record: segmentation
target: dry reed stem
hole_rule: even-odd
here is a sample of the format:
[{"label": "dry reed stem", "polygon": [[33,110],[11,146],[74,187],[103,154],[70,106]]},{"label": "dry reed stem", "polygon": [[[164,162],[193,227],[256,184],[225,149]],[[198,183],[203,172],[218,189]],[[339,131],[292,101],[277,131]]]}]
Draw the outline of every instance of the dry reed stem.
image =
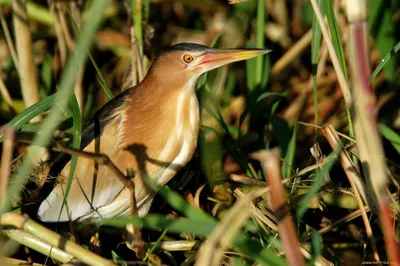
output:
[{"label": "dry reed stem", "polygon": [[[65,6],[59,2],[57,11],[59,19],[61,30],[63,34],[63,38],[65,41],[70,52],[74,52],[75,48],[75,41],[69,29],[68,24],[66,18],[66,13]],[[82,114],[83,110],[84,100],[83,84],[83,79],[84,65],[80,70],[77,75],[76,82],[74,88],[74,93],[77,99],[81,114]],[[80,11],[75,9],[74,12],[70,12],[74,15],[73,18],[74,22],[79,31],[80,27],[80,16],[76,14]]]},{"label": "dry reed stem", "polygon": [[14,128],[7,126],[6,126],[2,128],[3,134],[3,138],[4,138],[2,150],[2,154],[0,167],[0,202],[4,201],[7,194],[7,190],[9,182],[9,178],[11,169],[11,163],[13,156],[13,150],[14,144],[15,132]]},{"label": "dry reed stem", "polygon": [[[26,108],[34,104],[39,101],[39,92],[37,74],[37,69],[33,62],[32,41],[29,25],[29,21],[25,5],[25,1],[19,0],[12,0],[13,14],[13,21],[17,52],[18,56],[19,76],[23,98]],[[37,121],[41,119],[41,116],[38,116],[32,120]]]},{"label": "dry reed stem", "polygon": [[337,75],[340,86],[342,90],[343,96],[347,107],[350,108],[352,103],[350,90],[348,85],[344,74],[340,66],[339,60],[334,48],[332,41],[330,37],[329,32],[326,26],[320,9],[316,1],[317,0],[310,0],[317,20],[321,29],[322,34],[325,42],[327,46],[329,54],[331,58],[334,69]]},{"label": "dry reed stem", "polygon": [[6,39],[7,45],[11,54],[17,73],[19,73],[19,65],[17,53],[15,47],[5,18],[3,12],[2,8],[0,8],[0,19],[4,34]]},{"label": "dry reed stem", "polygon": [[54,0],[49,0],[47,1],[49,6],[50,12],[53,18],[53,24],[52,24],[54,28],[56,37],[57,39],[60,56],[61,65],[64,66],[66,61],[67,56],[67,52],[66,41],[64,37],[59,18],[55,8]]},{"label": "dry reed stem", "polygon": [[[158,250],[171,251],[189,251],[194,250],[200,246],[200,241],[194,240],[180,240],[176,241],[162,241],[158,244],[157,249]],[[150,245],[154,245],[156,243],[150,243]]]},{"label": "dry reed stem", "polygon": [[12,99],[4,82],[1,76],[0,77],[0,93],[7,105],[11,110],[12,112],[16,114],[16,109],[15,111],[14,105]]},{"label": "dry reed stem", "polygon": [[260,161],[262,165],[262,167],[271,189],[271,199],[275,215],[277,219],[279,236],[283,245],[289,265],[306,265],[303,257],[301,254],[299,247],[299,243],[292,219],[289,214],[289,209],[285,194],[285,189],[282,183],[282,179],[280,163],[280,153],[278,149],[274,149],[270,151],[260,151],[252,154],[251,157]]},{"label": "dry reed stem", "polygon": [[353,86],[355,105],[355,122],[356,138],[363,168],[368,181],[375,193],[381,226],[385,242],[386,250],[390,262],[400,266],[400,254],[399,243],[394,228],[394,223],[391,212],[388,205],[387,186],[388,181],[387,172],[387,166],[384,157],[384,152],[381,137],[377,128],[377,112],[375,95],[369,82],[370,71],[367,19],[367,2],[362,0],[356,1],[346,1],[347,13],[349,25],[350,60],[353,79]]},{"label": "dry reed stem", "polygon": [[29,233],[18,229],[6,229],[0,232],[7,237],[21,244],[42,254],[60,262],[66,263],[73,259],[73,256],[69,254],[58,248],[51,245],[44,240],[36,237]]},{"label": "dry reed stem", "polygon": [[215,266],[219,265],[222,259],[225,251],[230,248],[235,237],[249,217],[251,216],[251,212],[250,203],[261,195],[256,191],[252,191],[241,198],[234,204],[208,238],[201,248],[197,255],[197,260],[194,266],[204,266],[202,265]]},{"label": "dry reed stem", "polygon": [[[56,147],[68,154],[73,155],[84,157],[92,160],[99,164],[104,165],[117,177],[119,181],[123,183],[126,188],[128,188],[131,194],[130,206],[131,208],[131,216],[137,216],[138,214],[136,199],[135,194],[135,185],[131,178],[124,175],[118,168],[111,160],[107,155],[101,154],[97,154],[90,152],[81,151],[65,147],[61,142],[56,142]],[[128,247],[132,249],[137,248],[140,256],[142,256],[145,254],[144,245],[141,232],[139,228],[129,224],[126,227],[127,235]]]},{"label": "dry reed stem", "polygon": [[33,263],[29,263],[31,262],[16,259],[7,257],[0,257],[0,261],[1,265],[5,265],[9,266],[14,265],[22,265],[39,266],[43,266],[43,264]]},{"label": "dry reed stem", "polygon": [[228,4],[236,4],[248,1],[250,0],[228,0]]},{"label": "dry reed stem", "polygon": [[116,265],[110,261],[99,256],[91,252],[80,246],[72,241],[66,239],[56,233],[37,223],[31,219],[20,214],[12,213],[4,213],[0,218],[0,224],[4,226],[12,226],[16,228],[24,231],[30,234],[43,240],[49,244],[56,247],[77,258],[83,262],[90,265],[97,265],[101,266],[112,265]]},{"label": "dry reed stem", "polygon": [[[298,116],[301,110],[305,105],[307,101],[309,93],[313,90],[313,76],[310,76],[307,86],[296,99],[286,110],[284,114],[284,118],[290,121],[291,124],[293,124]],[[333,78],[328,76],[321,80],[321,75],[325,72],[327,57],[327,50],[326,45],[323,44],[321,48],[320,57],[320,63],[318,64],[316,76],[317,78],[317,88],[326,85],[325,81],[329,83],[337,80],[336,76]]]},{"label": "dry reed stem", "polygon": [[306,34],[289,49],[273,66],[271,71],[271,75],[275,75],[279,74],[279,73],[296,59],[299,55],[301,53],[311,44],[312,36],[312,32],[310,29]]},{"label": "dry reed stem", "polygon": [[61,29],[64,36],[65,41],[67,46],[70,51],[74,51],[75,47],[75,42],[69,29],[68,24],[65,17],[65,7],[62,5],[66,5],[63,3],[57,3],[57,10],[58,16],[60,23]]},{"label": "dry reed stem", "polygon": [[367,215],[365,209],[363,201],[367,204],[367,199],[365,193],[365,187],[363,182],[357,169],[354,165],[349,155],[344,148],[335,130],[332,125],[326,125],[322,131],[329,143],[332,148],[337,154],[340,159],[341,165],[347,176],[350,184],[352,188],[358,205],[361,211],[362,218],[365,226],[367,236],[370,242],[374,257],[375,261],[381,261],[375,244],[376,242],[374,238],[371,226]]}]

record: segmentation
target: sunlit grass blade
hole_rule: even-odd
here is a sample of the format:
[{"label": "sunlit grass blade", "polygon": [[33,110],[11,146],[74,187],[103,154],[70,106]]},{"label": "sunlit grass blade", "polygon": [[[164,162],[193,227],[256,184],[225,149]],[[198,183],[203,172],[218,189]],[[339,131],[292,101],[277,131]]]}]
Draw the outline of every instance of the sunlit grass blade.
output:
[{"label": "sunlit grass blade", "polygon": [[380,132],[393,146],[397,151],[400,155],[400,135],[398,134],[393,130],[387,126],[381,123],[377,125],[379,126],[378,127]]},{"label": "sunlit grass blade", "polygon": [[[322,36],[321,29],[316,19],[315,14],[313,14],[312,31],[311,54],[311,59],[313,79],[313,86],[314,108],[314,121],[315,125],[318,125],[318,102],[317,81],[317,77],[319,57]],[[324,13],[324,8],[323,4],[324,4],[323,0],[318,0],[318,4],[321,10],[321,13]],[[317,127],[315,129],[317,134],[318,129],[317,128]]]},{"label": "sunlit grass blade", "polygon": [[[19,130],[22,126],[26,124],[31,120],[37,116],[48,110],[53,104],[56,97],[57,93],[54,94],[49,96],[45,98],[33,105],[26,109],[22,112],[16,116],[9,122],[8,121],[8,125],[12,126],[15,130]],[[3,140],[3,136],[4,135],[0,134],[0,144]]]},{"label": "sunlit grass blade", "polygon": [[[82,132],[82,119],[80,110],[78,102],[74,94],[70,102],[70,108],[69,108],[72,114],[73,122],[73,132],[72,143],[71,147],[76,150],[79,150],[80,148]],[[69,175],[66,186],[63,202],[63,204],[60,210],[59,217],[60,217],[68,196],[72,183],[77,165],[78,160],[78,156],[76,155],[72,155],[71,160],[71,165]]]},{"label": "sunlit grass blade", "polygon": [[400,49],[400,42],[398,42],[393,48],[393,49],[389,51],[385,57],[383,58],[381,62],[376,68],[371,75],[370,80],[371,83],[376,77],[388,63],[389,62],[396,56]]},{"label": "sunlit grass blade", "polygon": [[331,33],[332,41],[337,55],[343,72],[347,81],[347,77],[348,79],[346,64],[344,52],[343,47],[340,36],[341,36],[338,25],[336,20],[335,13],[332,2],[332,0],[325,0],[324,5],[326,12],[328,23],[329,28]]},{"label": "sunlit grass blade", "polygon": [[[139,54],[140,60],[143,56],[143,38],[142,19],[142,1],[132,0],[131,0],[132,16],[132,17],[134,21],[136,38],[137,46],[139,50]],[[137,5],[140,4],[139,6]]]},{"label": "sunlit grass blade", "polygon": [[[374,45],[378,51],[381,57],[383,57],[392,51],[398,41],[398,24],[393,19],[398,11],[399,6],[397,1],[368,1],[369,32],[374,39]],[[389,82],[394,82],[398,76],[396,73],[398,66],[394,60],[388,60],[384,65],[385,72],[385,76]]]}]

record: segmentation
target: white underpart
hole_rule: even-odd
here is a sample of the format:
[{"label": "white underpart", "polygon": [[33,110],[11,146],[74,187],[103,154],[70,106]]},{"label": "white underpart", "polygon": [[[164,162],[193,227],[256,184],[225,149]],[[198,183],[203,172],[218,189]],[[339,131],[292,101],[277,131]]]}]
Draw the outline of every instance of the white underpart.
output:
[{"label": "white underpart", "polygon": [[[182,90],[182,91],[178,97],[179,101],[177,107],[177,111],[175,123],[175,129],[170,132],[171,136],[159,158],[155,159],[162,161],[168,161],[172,152],[175,152],[173,147],[177,142],[182,144],[179,154],[175,158],[169,165],[168,167],[158,174],[158,177],[152,177],[153,180],[157,180],[157,184],[162,186],[172,178],[176,173],[178,165],[184,166],[192,157],[195,147],[193,147],[192,143],[197,141],[197,135],[199,124],[199,110],[198,101],[194,89],[195,81],[188,83],[188,87]],[[96,212],[91,213],[86,216],[81,217],[81,219],[91,218],[98,219],[102,217],[125,216],[130,215],[130,192],[125,187],[111,203],[102,207],[98,208]],[[154,195],[150,194],[143,190],[144,191],[136,191],[136,195],[138,211],[138,216],[145,216],[150,208]],[[182,110],[188,102],[190,105],[189,109],[190,113],[189,120],[191,128],[185,130],[182,123],[184,120]]]}]

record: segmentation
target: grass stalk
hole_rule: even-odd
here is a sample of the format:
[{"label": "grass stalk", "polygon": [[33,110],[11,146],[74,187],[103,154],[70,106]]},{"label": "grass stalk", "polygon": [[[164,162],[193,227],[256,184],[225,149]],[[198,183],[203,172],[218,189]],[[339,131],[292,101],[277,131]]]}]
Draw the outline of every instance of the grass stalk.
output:
[{"label": "grass stalk", "polygon": [[295,230],[293,220],[289,213],[289,209],[285,194],[285,189],[281,182],[282,182],[282,177],[280,167],[280,155],[279,150],[273,150],[269,151],[261,151],[252,155],[253,158],[257,159],[261,162],[264,173],[267,178],[271,188],[271,200],[278,223],[278,228],[279,236],[282,242],[289,265],[306,265],[300,250],[296,231]]},{"label": "grass stalk", "polygon": [[207,241],[201,248],[197,256],[197,260],[195,266],[209,265],[210,266],[216,266],[220,265],[223,256],[226,249],[230,248],[236,235],[240,230],[251,215],[250,203],[255,199],[254,193],[249,193],[238,200],[212,232]]},{"label": "grass stalk", "polygon": [[2,153],[0,165],[0,202],[4,201],[7,194],[7,190],[9,181],[9,177],[11,169],[11,164],[13,157],[13,150],[14,144],[15,132],[14,128],[13,128],[9,126],[5,126],[2,130],[3,132],[4,140],[2,149]]},{"label": "grass stalk", "polygon": [[12,58],[16,69],[19,74],[19,69],[18,58],[15,46],[14,45],[6,20],[4,16],[2,8],[0,8],[0,20],[6,41]]},{"label": "grass stalk", "polygon": [[[16,43],[16,47],[18,59],[19,73],[19,77],[24,103],[26,107],[28,107],[39,101],[39,93],[37,73],[37,69],[33,62],[32,39],[30,30],[29,25],[29,20],[26,9],[25,2],[20,0],[12,0],[13,13],[13,17],[14,31]],[[37,117],[36,121],[39,119]]]},{"label": "grass stalk", "polygon": [[387,167],[384,157],[384,152],[380,135],[377,126],[377,109],[375,105],[375,95],[369,82],[370,74],[369,52],[368,45],[367,11],[367,2],[362,0],[356,1],[347,1],[347,15],[349,23],[350,58],[353,81],[353,90],[355,106],[356,128],[356,138],[362,164],[368,183],[372,188],[375,194],[378,209],[387,252],[389,260],[397,265],[400,265],[400,251],[396,235],[393,229],[393,219],[388,204],[387,188],[388,178],[386,172]]},{"label": "grass stalk", "polygon": [[24,231],[17,229],[8,229],[0,232],[7,237],[21,244],[42,254],[62,263],[66,263],[72,260],[73,256],[56,247],[55,247],[44,241]]},{"label": "grass stalk", "polygon": [[334,69],[337,75],[338,79],[343,95],[347,108],[347,113],[349,124],[349,130],[351,134],[353,131],[353,125],[352,118],[350,112],[352,104],[352,98],[349,86],[348,86],[346,78],[342,68],[337,54],[329,34],[329,32],[325,24],[323,16],[319,6],[316,0],[310,0],[317,20],[321,29],[322,35],[325,42],[327,46],[329,54],[331,58]]},{"label": "grass stalk", "polygon": [[337,155],[340,159],[342,167],[346,174],[348,178],[350,184],[353,190],[358,206],[361,211],[362,218],[365,226],[367,236],[370,242],[374,257],[375,260],[379,262],[380,260],[372,230],[368,217],[365,210],[364,203],[367,203],[367,199],[365,194],[365,187],[362,181],[359,173],[357,169],[354,165],[349,155],[344,148],[338,136],[336,131],[332,125],[327,125],[322,131],[334,151],[336,151]]},{"label": "grass stalk", "polygon": [[90,265],[100,265],[98,266],[115,265],[110,261],[105,259],[89,251],[72,241],[66,239],[54,232],[28,218],[16,213],[4,213],[0,218],[0,224],[4,226],[12,226],[16,228],[24,231],[34,236],[45,240],[45,242],[62,250],[65,252],[70,254],[83,262]]}]

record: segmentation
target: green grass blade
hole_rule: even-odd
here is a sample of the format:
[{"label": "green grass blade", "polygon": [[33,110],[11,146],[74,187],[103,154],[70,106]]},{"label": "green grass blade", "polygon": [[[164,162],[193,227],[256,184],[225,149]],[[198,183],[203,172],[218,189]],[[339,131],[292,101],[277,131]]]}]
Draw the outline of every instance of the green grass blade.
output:
[{"label": "green grass blade", "polygon": [[321,170],[318,174],[313,184],[308,192],[300,202],[296,209],[296,217],[299,221],[300,220],[308,209],[311,201],[318,192],[323,184],[324,178],[333,166],[337,160],[337,158],[333,151],[327,158],[327,163],[323,165],[322,169]]},{"label": "green grass blade", "polygon": [[25,158],[26,158],[18,169],[14,178],[14,182],[10,186],[6,198],[1,204],[0,209],[0,214],[1,214],[9,209],[13,200],[18,195],[29,175],[29,173],[34,165],[34,162],[38,161],[40,154],[39,150],[42,149],[38,146],[45,146],[49,144],[52,138],[52,135],[61,121],[62,114],[62,110],[68,109],[67,108],[70,98],[73,93],[73,90],[78,72],[87,59],[87,52],[91,45],[95,34],[102,19],[108,0],[98,0],[91,3],[87,16],[89,23],[84,24],[81,35],[79,36],[75,50],[67,62],[66,67],[61,77],[60,90],[55,97],[54,101],[57,107],[52,109],[42,126],[41,134],[36,137],[33,141],[33,144],[27,153]]},{"label": "green grass blade", "polygon": [[400,135],[387,126],[381,123],[377,125],[379,126],[378,127],[380,132],[393,146],[397,151],[400,155]]},{"label": "green grass blade", "polygon": [[[16,116],[9,122],[8,121],[8,125],[12,126],[15,130],[19,130],[22,126],[28,123],[32,119],[46,111],[52,106],[57,95],[57,93],[54,94],[49,96],[48,96],[42,100],[31,106],[26,109],[22,112]],[[0,144],[3,140],[3,134],[0,134]]]},{"label": "green grass blade", "polygon": [[[256,47],[259,48],[264,48],[264,43],[265,35],[264,31],[265,27],[265,16],[266,18],[265,11],[266,13],[265,6],[265,0],[258,0],[257,9],[257,28],[256,43]],[[259,56],[256,58],[256,65],[255,84],[256,86],[261,84],[263,71],[263,64],[264,56]]]},{"label": "green grass blade", "polygon": [[[80,149],[81,140],[82,132],[82,119],[80,110],[78,102],[75,95],[72,96],[70,103],[70,108],[69,108],[72,114],[73,122],[73,135],[72,148],[78,150]],[[66,202],[72,183],[76,168],[77,167],[78,157],[77,155],[72,155],[71,159],[71,163],[69,175],[65,191],[63,202],[63,204],[60,210],[59,217],[61,216],[64,205]]]},{"label": "green grass blade", "polygon": [[[312,71],[313,77],[313,89],[314,105],[314,109],[315,125],[318,125],[318,105],[317,78],[317,74],[321,41],[322,36],[321,29],[317,20],[316,19],[314,12],[313,15],[312,31],[311,54]],[[324,9],[323,0],[318,0],[318,4],[321,10],[321,13],[324,14]],[[315,128],[316,132],[316,137],[317,135],[318,127]]]},{"label": "green grass blade", "polygon": [[400,42],[398,42],[393,48],[393,49],[389,51],[386,55],[381,61],[380,63],[376,68],[371,75],[370,80],[371,83],[376,77],[389,62],[396,56],[400,49]]},{"label": "green grass blade", "polygon": [[295,125],[294,123],[293,133],[289,143],[288,146],[284,162],[285,162],[282,166],[282,171],[284,178],[285,178],[289,177],[292,173],[292,169],[294,161],[296,150],[296,141],[298,130],[299,125],[296,120]]},{"label": "green grass blade", "polygon": [[[396,15],[399,9],[399,5],[396,0],[388,1],[370,1],[368,4],[369,20],[369,24],[370,32],[374,40],[374,45],[378,51],[381,57],[383,57],[393,49],[398,41],[398,23],[395,23],[393,19]],[[398,76],[396,73],[396,69],[398,69],[398,64],[393,60],[388,60],[384,65],[385,75],[389,82],[394,82]]]},{"label": "green grass blade", "polygon": [[[139,55],[140,59],[142,58],[143,54],[143,38],[142,19],[142,6],[137,6],[137,4],[137,0],[131,0],[132,16],[132,17],[134,21],[136,38],[137,46],[139,50]],[[142,1],[138,1],[140,3],[142,3]]]},{"label": "green grass blade", "polygon": [[341,67],[347,81],[348,78],[346,66],[345,57],[342,43],[341,41],[339,27],[338,27],[332,3],[332,0],[325,0],[324,5],[325,3],[325,8],[327,16],[328,24],[331,34],[332,39],[336,54],[337,54]]},{"label": "green grass blade", "polygon": [[[168,218],[163,215],[150,214],[143,218],[136,217],[122,218],[115,218],[107,219],[102,221],[102,225],[107,225],[124,228],[128,223],[137,226],[141,226],[145,228],[153,229],[157,228],[166,229],[170,232],[175,233],[192,233],[200,237],[206,237],[210,235],[217,225],[216,221],[212,222],[210,221],[198,220],[194,218]],[[263,248],[259,242],[247,236],[243,233],[238,233],[233,243],[234,248],[262,265],[287,265],[283,259],[277,255],[269,248]]]}]

